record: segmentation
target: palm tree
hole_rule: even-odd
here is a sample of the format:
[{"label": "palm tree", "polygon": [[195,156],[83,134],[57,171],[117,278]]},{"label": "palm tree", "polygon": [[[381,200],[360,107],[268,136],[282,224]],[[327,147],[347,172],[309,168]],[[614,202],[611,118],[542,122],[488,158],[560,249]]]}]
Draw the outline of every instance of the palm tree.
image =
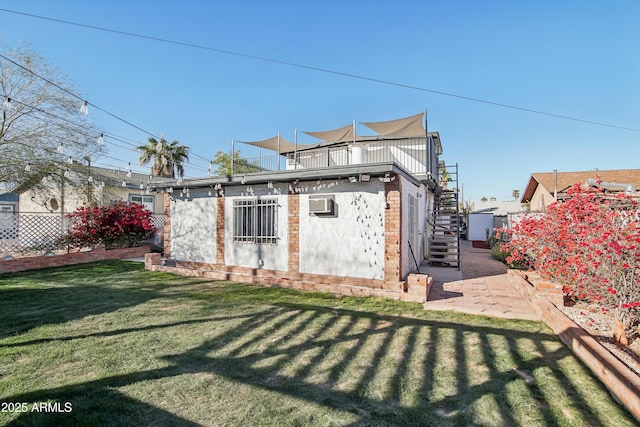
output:
[{"label": "palm tree", "polygon": [[512,192],[512,197],[513,195],[514,200],[518,199],[518,198],[520,195],[520,190],[516,189],[515,188]]},{"label": "palm tree", "polygon": [[449,180],[450,181],[451,181],[451,177],[446,167],[441,167],[439,170],[439,182],[441,186],[445,189],[447,188]]},{"label": "palm tree", "polygon": [[146,165],[152,162],[151,173],[154,175],[166,178],[175,178],[177,173],[179,177],[184,177],[184,161],[188,162],[189,147],[180,145],[178,141],[174,141],[169,143],[162,137],[159,142],[155,138],[151,137],[148,144],[136,148],[142,152],[139,159],[140,165]]}]

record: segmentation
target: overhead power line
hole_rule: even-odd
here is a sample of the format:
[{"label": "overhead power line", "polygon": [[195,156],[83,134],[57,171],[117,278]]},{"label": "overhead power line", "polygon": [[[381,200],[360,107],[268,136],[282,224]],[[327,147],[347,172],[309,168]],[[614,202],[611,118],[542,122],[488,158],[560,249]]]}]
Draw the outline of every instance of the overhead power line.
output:
[{"label": "overhead power line", "polygon": [[565,115],[538,110],[467,96],[386,80],[324,68],[286,61],[218,48],[163,38],[107,28],[38,15],[8,9],[0,8],[1,11],[43,20],[121,35],[203,50],[241,57],[293,67],[331,74],[382,84],[435,94],[515,110],[562,119],[635,132],[640,132],[640,129],[632,128]]}]

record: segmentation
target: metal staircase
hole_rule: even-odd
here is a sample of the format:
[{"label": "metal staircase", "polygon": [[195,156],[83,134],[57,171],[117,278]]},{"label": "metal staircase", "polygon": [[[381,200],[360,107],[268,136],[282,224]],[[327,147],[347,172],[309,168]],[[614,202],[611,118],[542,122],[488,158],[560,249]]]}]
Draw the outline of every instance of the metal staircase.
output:
[{"label": "metal staircase", "polygon": [[[458,164],[451,166],[440,165],[440,168],[446,168],[448,179],[444,186],[438,186],[435,192],[434,206],[432,215],[430,220],[431,230],[431,234],[429,240],[429,255],[428,259],[429,263],[451,266],[460,269],[460,235],[461,219],[459,210],[458,193]],[[446,184],[455,185],[454,189],[448,189]]]}]

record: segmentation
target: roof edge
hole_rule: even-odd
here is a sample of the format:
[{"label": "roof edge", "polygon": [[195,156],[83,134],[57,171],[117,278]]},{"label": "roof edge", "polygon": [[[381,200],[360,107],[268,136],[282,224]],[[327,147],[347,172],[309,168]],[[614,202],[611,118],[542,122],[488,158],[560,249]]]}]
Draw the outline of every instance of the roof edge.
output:
[{"label": "roof edge", "polygon": [[204,188],[218,184],[230,186],[251,185],[273,182],[278,182],[298,180],[337,179],[366,174],[373,176],[382,176],[386,174],[394,174],[402,176],[416,186],[420,186],[420,180],[400,166],[395,163],[381,163],[345,166],[319,169],[304,169],[237,174],[224,176],[189,179],[185,179],[179,185],[175,179],[152,183],[152,189],[157,191],[170,187]]}]

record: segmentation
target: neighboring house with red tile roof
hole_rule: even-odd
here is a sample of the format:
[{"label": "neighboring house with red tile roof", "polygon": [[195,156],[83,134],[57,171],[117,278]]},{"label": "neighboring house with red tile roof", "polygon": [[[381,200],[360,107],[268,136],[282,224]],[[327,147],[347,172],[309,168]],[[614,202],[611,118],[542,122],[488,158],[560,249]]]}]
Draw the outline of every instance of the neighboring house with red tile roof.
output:
[{"label": "neighboring house with red tile roof", "polygon": [[622,170],[598,170],[574,172],[555,172],[533,173],[531,176],[521,199],[521,203],[529,203],[531,211],[541,211],[545,210],[547,206],[555,201],[555,194],[560,199],[566,198],[566,193],[568,189],[577,183],[584,184],[589,180],[593,180],[601,183],[608,191],[624,191],[628,188],[634,189],[640,189],[640,169],[626,169]]}]

